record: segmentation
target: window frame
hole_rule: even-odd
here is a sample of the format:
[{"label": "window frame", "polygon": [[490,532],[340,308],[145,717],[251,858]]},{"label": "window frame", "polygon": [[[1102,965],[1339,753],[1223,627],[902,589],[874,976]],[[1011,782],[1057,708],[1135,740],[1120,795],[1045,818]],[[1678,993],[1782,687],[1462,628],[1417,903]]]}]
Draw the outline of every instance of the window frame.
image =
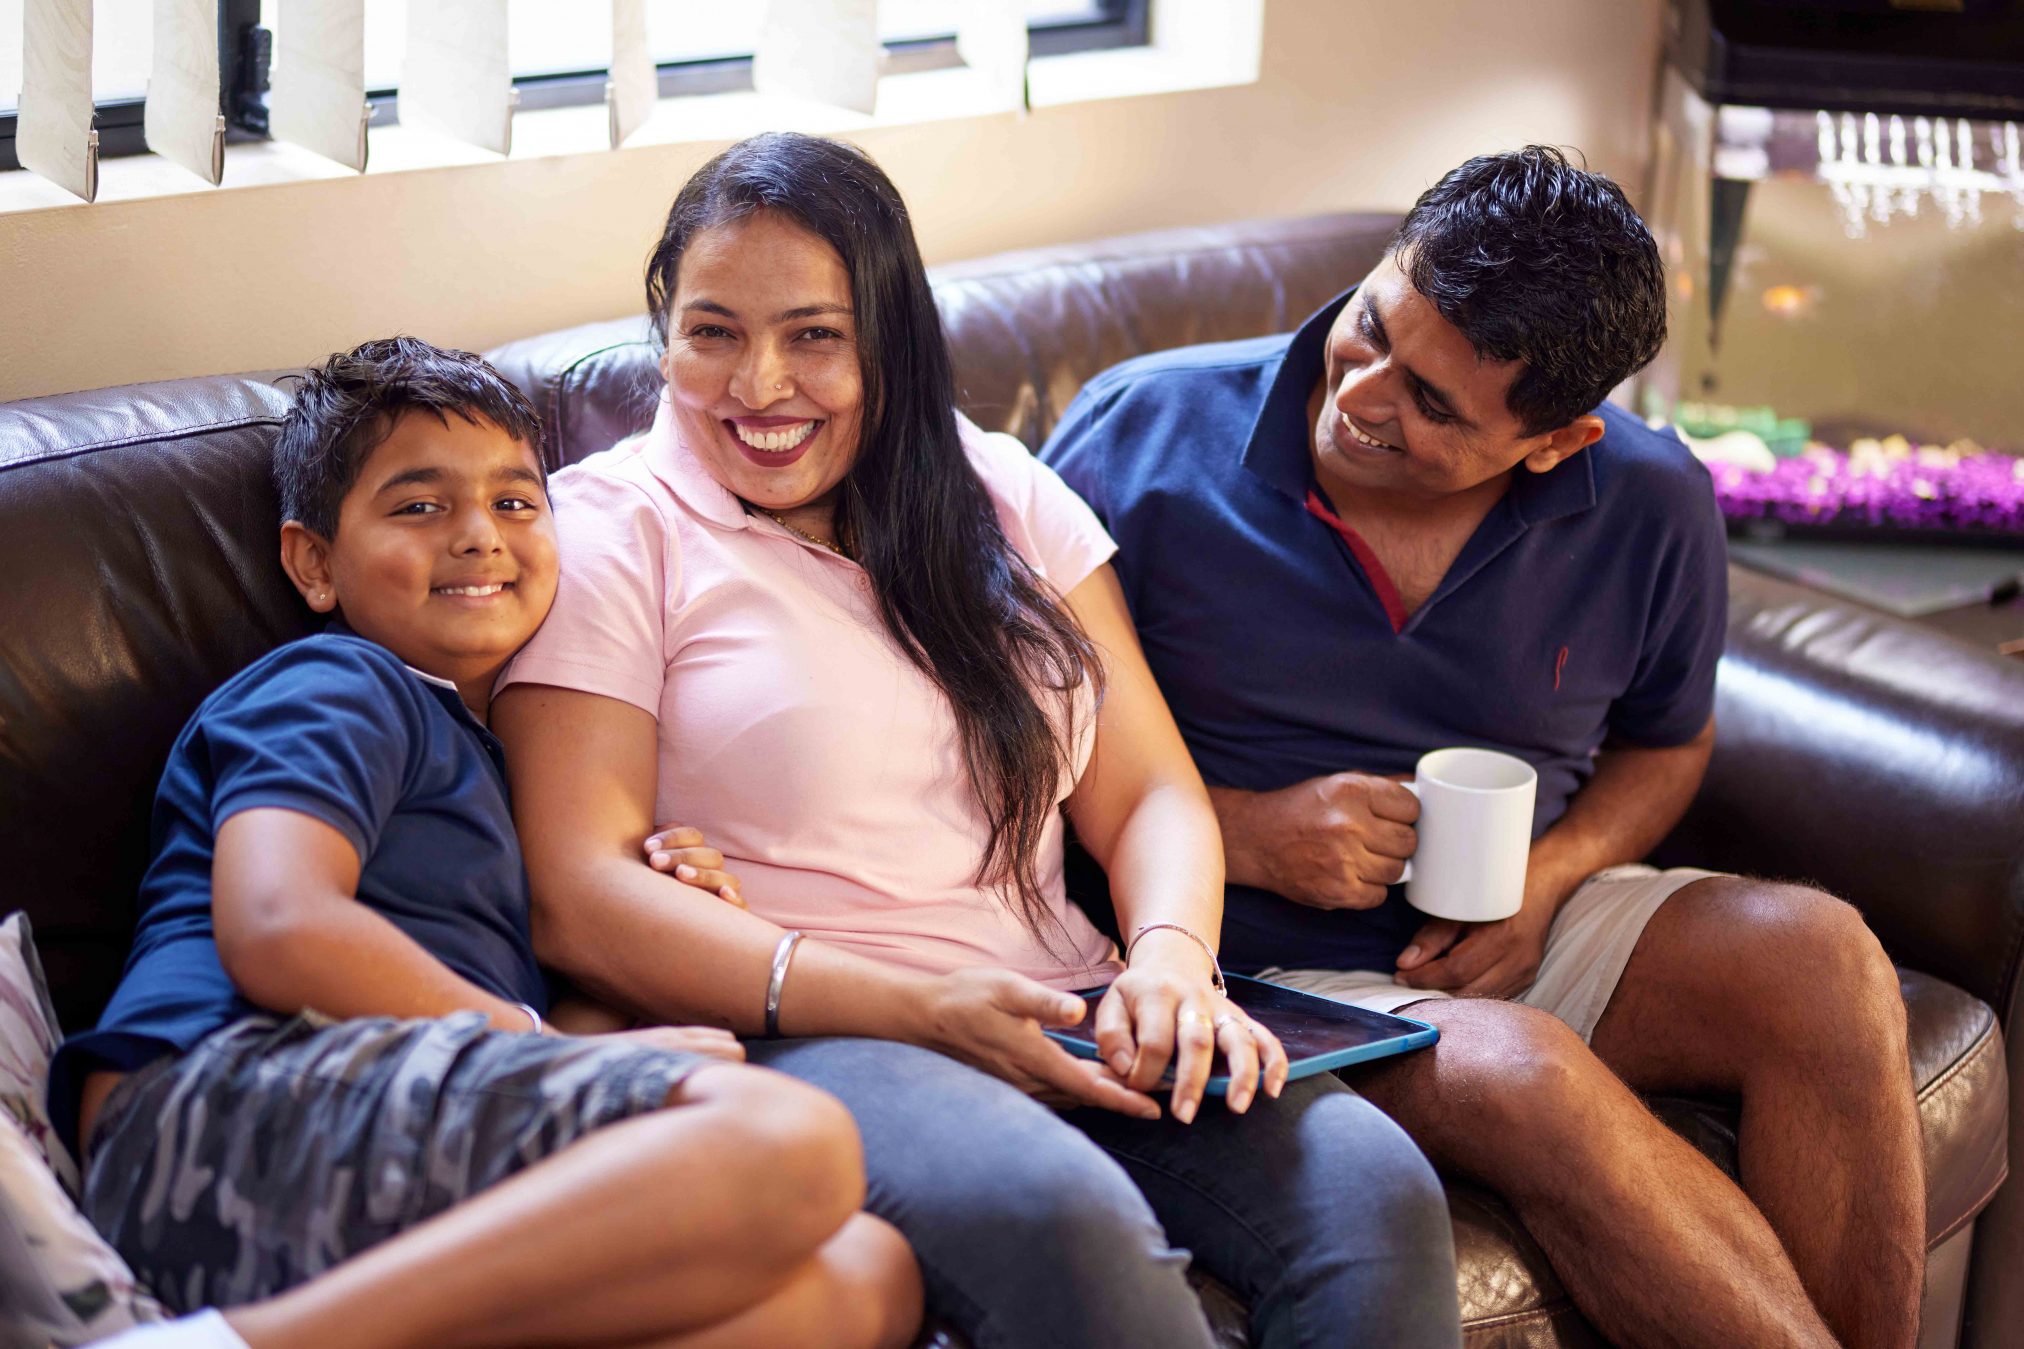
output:
[{"label": "window frame", "polygon": [[[267,138],[265,59],[271,52],[271,35],[259,25],[260,0],[221,0],[219,11],[221,82],[226,91],[228,144]],[[1030,53],[1041,56],[1149,45],[1151,37],[1151,0],[1093,0],[1103,11],[1100,17],[1029,26]],[[665,62],[657,67],[659,97],[666,98],[752,90],[751,56]],[[603,103],[609,71],[600,69],[515,78],[519,112]],[[100,159],[145,154],[144,98],[108,100],[96,105],[93,126],[98,131]],[[954,35],[888,42],[885,73],[900,74],[960,66]],[[368,90],[372,128],[398,124],[397,89]],[[16,114],[0,112],[0,172],[20,168],[15,148]]]}]

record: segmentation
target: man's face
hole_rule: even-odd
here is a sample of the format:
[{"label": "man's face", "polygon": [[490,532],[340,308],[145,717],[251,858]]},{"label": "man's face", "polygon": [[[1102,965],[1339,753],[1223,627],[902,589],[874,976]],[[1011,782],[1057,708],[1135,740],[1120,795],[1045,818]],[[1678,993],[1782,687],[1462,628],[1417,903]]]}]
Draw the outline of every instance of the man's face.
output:
[{"label": "man's face", "polygon": [[1522,363],[1480,359],[1465,336],[1413,287],[1393,256],[1387,256],[1362,282],[1326,337],[1324,380],[1314,399],[1313,453],[1322,483],[1430,502],[1457,495],[1501,477],[1521,463],[1541,473],[1566,456],[1554,444],[1564,433],[1526,436],[1505,401]]},{"label": "man's face", "polygon": [[490,422],[409,410],[400,417],[385,440],[371,451],[340,507],[338,530],[326,544],[331,603],[359,634],[386,647],[417,669],[461,683],[491,675],[534,633],[548,612],[557,585],[558,559],[555,529],[532,449]]}]

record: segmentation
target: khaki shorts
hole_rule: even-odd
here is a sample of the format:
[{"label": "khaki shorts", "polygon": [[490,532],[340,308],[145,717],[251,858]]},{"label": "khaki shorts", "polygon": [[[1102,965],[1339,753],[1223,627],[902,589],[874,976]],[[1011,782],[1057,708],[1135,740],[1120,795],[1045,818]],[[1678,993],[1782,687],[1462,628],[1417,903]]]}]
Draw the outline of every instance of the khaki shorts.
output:
[{"label": "khaki shorts", "polygon": [[[1656,869],[1641,863],[1604,869],[1591,877],[1564,903],[1553,922],[1535,983],[1512,1000],[1546,1011],[1563,1021],[1589,1041],[1650,918],[1668,898],[1686,885],[1723,874],[1694,868]],[[1395,1012],[1409,1004],[1453,996],[1445,992],[1411,988],[1399,982],[1392,972],[1272,968],[1259,971],[1259,978],[1321,996],[1383,1012]]]}]

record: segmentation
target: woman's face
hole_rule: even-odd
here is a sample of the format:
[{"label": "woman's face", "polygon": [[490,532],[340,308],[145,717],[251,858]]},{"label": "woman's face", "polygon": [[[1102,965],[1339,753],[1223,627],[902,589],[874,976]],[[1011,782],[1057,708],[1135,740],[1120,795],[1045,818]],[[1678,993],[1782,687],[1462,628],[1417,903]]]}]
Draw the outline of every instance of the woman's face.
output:
[{"label": "woman's face", "polygon": [[831,245],[787,218],[765,211],[695,234],[682,257],[668,316],[668,342],[662,365],[674,414],[684,440],[721,484],[752,505],[779,512],[824,507],[857,456],[863,392],[849,272]]}]

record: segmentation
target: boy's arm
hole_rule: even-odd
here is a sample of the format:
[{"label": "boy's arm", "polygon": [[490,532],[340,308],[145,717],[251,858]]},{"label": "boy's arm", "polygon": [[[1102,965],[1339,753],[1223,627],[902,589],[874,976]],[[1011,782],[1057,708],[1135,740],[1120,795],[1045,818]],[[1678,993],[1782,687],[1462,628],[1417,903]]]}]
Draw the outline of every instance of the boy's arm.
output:
[{"label": "boy's arm", "polygon": [[532,1030],[526,1012],[462,979],[384,917],[355,899],[361,861],[353,844],[337,828],[307,814],[284,808],[248,808],[230,816],[217,833],[213,867],[213,922],[218,951],[227,974],[245,998],[268,1010],[288,1015],[310,1008],[337,1018],[380,1015],[404,1018],[433,1017],[461,1010],[483,1011],[498,1030]]}]

